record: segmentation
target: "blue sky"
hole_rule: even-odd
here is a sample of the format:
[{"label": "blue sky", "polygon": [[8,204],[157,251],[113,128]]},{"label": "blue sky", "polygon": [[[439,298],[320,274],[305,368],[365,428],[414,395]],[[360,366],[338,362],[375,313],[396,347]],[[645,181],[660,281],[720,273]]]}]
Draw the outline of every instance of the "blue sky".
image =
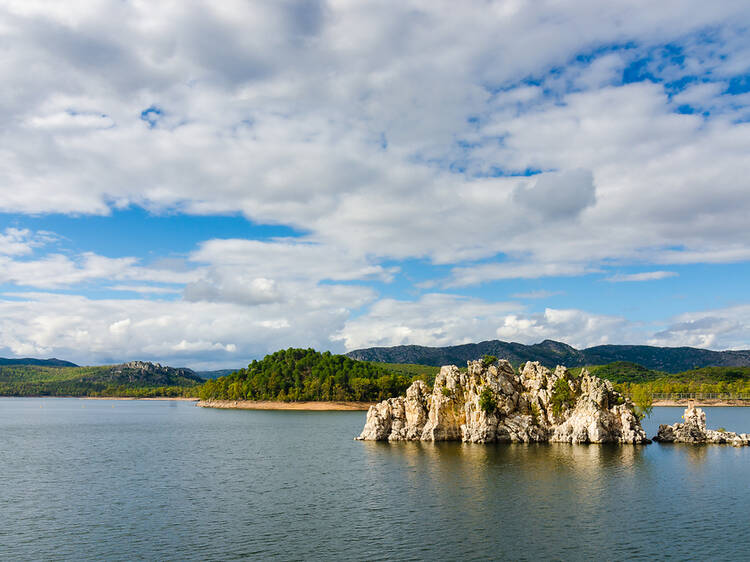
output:
[{"label": "blue sky", "polygon": [[375,345],[448,345],[496,338],[527,343],[553,338],[581,347],[609,342],[733,349],[750,349],[748,278],[750,271],[750,49],[747,2],[642,2],[466,2],[458,14],[452,4],[437,2],[381,2],[267,1],[147,5],[103,0],[52,5],[29,0],[0,7],[2,98],[0,120],[0,356],[55,356],[87,364],[143,359],[199,368],[235,367],[282,347],[299,346],[340,351]]}]

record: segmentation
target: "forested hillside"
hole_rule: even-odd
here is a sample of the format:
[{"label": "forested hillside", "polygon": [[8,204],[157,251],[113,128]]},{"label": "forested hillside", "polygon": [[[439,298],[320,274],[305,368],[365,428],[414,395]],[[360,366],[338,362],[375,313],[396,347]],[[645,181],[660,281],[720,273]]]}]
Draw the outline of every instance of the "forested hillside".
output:
[{"label": "forested hillside", "polygon": [[[317,352],[312,349],[289,349],[276,352],[239,370],[213,380],[206,380],[194,371],[138,361],[111,366],[65,367],[42,365],[0,365],[0,396],[48,396],[199,397],[204,399],[301,401],[377,401],[402,394],[413,380],[419,378],[431,385],[440,367],[412,364],[357,361],[344,356]],[[617,361],[608,364],[590,365],[586,367],[592,375],[612,381],[619,389],[631,395],[638,388],[649,394],[694,393],[722,393],[750,395],[750,367],[706,367],[674,373],[650,369],[634,362]],[[581,372],[582,366],[570,370],[576,375]]]},{"label": "forested hillside", "polygon": [[377,364],[356,361],[342,355],[335,355],[328,352],[321,353],[311,349],[297,349],[291,348],[266,356],[262,361],[254,361],[247,367],[228,376],[208,381],[197,390],[201,399],[304,401],[373,401],[403,394],[412,380],[411,374],[395,372]]},{"label": "forested hillside", "polygon": [[0,396],[122,396],[143,397],[166,396],[187,396],[194,395],[194,388],[204,380],[189,369],[178,369],[151,363],[137,361],[113,366],[71,367],[53,367],[41,365],[0,365]]},{"label": "forested hillside", "polygon": [[[613,377],[613,382],[619,382],[618,387],[627,393],[632,393],[635,388],[639,387],[650,394],[663,394],[710,393],[750,396],[750,367],[706,367],[674,374],[653,372],[640,380],[638,376],[628,377]],[[593,368],[592,373],[603,378],[610,378],[606,372],[602,372],[599,368]]]},{"label": "forested hillside", "polygon": [[627,362],[636,363],[650,369],[673,373],[710,366],[750,366],[750,350],[720,351],[686,347],[675,348],[635,345],[602,345],[579,350],[565,343],[549,340],[531,345],[494,340],[477,343],[443,347],[429,347],[413,345],[368,348],[349,352],[347,356],[358,360],[388,363],[407,363],[439,366],[448,364],[465,365],[468,360],[478,359],[487,354],[508,360],[515,366],[528,361],[538,361],[549,369],[561,364],[570,368],[588,365],[601,365],[616,362]]},{"label": "forested hillside", "polygon": [[26,358],[0,358],[0,366],[9,365],[31,365],[65,367],[75,367],[79,366],[74,363],[67,361],[54,358],[48,359]]}]

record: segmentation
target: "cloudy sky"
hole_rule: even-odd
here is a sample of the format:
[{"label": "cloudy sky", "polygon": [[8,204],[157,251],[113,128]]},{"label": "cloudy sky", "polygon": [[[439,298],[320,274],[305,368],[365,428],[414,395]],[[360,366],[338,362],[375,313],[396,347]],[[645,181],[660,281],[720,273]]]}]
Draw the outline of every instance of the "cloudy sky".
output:
[{"label": "cloudy sky", "polygon": [[236,367],[276,349],[295,346],[342,351],[373,345],[447,345],[494,339],[532,343],[551,337],[580,347],[612,342],[750,349],[750,5],[742,1],[412,1],[187,1],[95,0],[63,2],[4,0],[0,12],[0,356],[54,356],[86,364],[145,359],[198,368]]}]

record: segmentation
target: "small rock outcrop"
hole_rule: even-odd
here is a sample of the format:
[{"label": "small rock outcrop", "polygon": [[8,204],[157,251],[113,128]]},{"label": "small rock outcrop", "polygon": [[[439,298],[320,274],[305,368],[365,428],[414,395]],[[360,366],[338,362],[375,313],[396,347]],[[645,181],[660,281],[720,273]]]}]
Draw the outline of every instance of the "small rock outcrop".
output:
[{"label": "small rock outcrop", "polygon": [[750,446],[750,434],[745,433],[739,434],[722,430],[711,430],[706,428],[706,415],[703,409],[689,405],[683,415],[684,422],[671,425],[661,424],[657,434],[653,439],[658,442],[702,444],[730,444],[736,446]]},{"label": "small rock outcrop", "polygon": [[431,392],[423,381],[416,381],[407,389],[405,397],[392,398],[370,407],[365,426],[358,440],[421,441],[461,441],[475,443],[501,442],[638,443],[650,442],[641,426],[630,401],[614,390],[610,382],[592,376],[585,370],[576,378],[563,366],[551,371],[537,362],[527,362],[517,374],[508,361],[502,360],[489,365],[479,361],[469,361],[467,372],[463,373],[455,366],[442,366]]}]

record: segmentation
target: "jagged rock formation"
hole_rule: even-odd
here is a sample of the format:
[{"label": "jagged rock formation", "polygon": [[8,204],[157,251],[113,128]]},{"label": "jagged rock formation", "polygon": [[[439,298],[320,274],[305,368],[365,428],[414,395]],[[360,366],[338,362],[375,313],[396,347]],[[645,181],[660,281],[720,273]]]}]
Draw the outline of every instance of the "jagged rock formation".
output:
[{"label": "jagged rock formation", "polygon": [[684,422],[671,425],[661,424],[658,433],[653,439],[659,442],[682,443],[702,444],[706,443],[725,444],[731,444],[735,446],[750,446],[750,434],[745,433],[741,434],[719,430],[711,430],[706,428],[706,415],[703,409],[689,405],[683,416]]},{"label": "jagged rock formation", "polygon": [[203,382],[203,379],[190,369],[184,368],[175,368],[145,361],[132,361],[118,365],[114,365],[106,371],[97,374],[96,380],[100,382],[108,382],[119,384],[160,385],[166,386],[175,385],[192,385]]},{"label": "jagged rock formation", "polygon": [[461,440],[474,443],[500,442],[649,443],[630,402],[614,390],[610,382],[593,377],[584,370],[579,377],[573,377],[566,368],[558,366],[553,372],[537,362],[527,362],[517,374],[508,361],[501,360],[487,366],[480,361],[468,361],[468,371],[462,374],[456,366],[442,366],[431,392],[423,381],[415,381],[408,389],[405,397],[392,398],[370,407],[364,429],[357,440],[408,440],[439,441]]}]

